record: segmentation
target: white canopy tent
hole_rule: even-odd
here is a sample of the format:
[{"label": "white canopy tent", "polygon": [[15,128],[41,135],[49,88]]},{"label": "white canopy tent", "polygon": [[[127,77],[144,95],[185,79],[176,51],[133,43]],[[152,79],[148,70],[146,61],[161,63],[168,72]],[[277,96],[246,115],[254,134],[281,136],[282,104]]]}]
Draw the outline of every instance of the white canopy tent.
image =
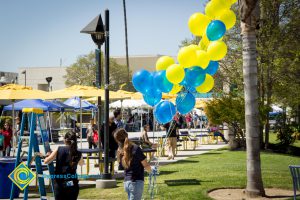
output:
[{"label": "white canopy tent", "polygon": [[126,100],[119,100],[114,102],[109,105],[110,108],[149,108],[149,105],[146,104],[144,100],[124,99]]}]

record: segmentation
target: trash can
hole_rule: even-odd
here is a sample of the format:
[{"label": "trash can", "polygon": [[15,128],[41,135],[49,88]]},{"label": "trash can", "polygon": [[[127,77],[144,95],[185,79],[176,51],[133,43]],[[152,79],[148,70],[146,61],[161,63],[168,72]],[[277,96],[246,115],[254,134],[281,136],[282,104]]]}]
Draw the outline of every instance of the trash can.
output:
[{"label": "trash can", "polygon": [[[11,190],[12,182],[8,177],[9,174],[13,171],[15,167],[15,163],[16,159],[11,157],[2,157],[4,158],[0,158],[0,199],[9,199]],[[19,196],[20,191],[18,187],[16,185],[15,189],[14,198],[18,198]]]}]

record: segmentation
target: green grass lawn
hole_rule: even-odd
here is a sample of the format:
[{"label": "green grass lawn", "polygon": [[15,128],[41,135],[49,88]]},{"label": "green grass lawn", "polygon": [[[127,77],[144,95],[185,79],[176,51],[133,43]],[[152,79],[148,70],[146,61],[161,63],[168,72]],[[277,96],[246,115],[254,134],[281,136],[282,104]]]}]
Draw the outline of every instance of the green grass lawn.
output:
[{"label": "green grass lawn", "polygon": [[[176,163],[167,165],[160,167],[160,174],[157,178],[157,193],[154,199],[162,199],[171,200],[178,199],[183,200],[202,199],[200,200],[210,199],[207,195],[207,191],[216,188],[232,187],[244,188],[246,185],[246,153],[243,151],[233,151],[221,150],[219,151],[213,151],[206,154],[191,157],[188,159],[180,161]],[[300,164],[300,158],[292,156],[286,155],[263,152],[261,155],[263,180],[265,187],[274,187],[288,189],[292,189],[292,182],[290,173],[287,165]],[[123,188],[122,180],[118,180],[118,188],[108,189],[102,189],[88,188],[80,190],[80,198],[87,199],[126,199],[127,197]],[[144,194],[147,195],[148,180],[146,178]]]}]

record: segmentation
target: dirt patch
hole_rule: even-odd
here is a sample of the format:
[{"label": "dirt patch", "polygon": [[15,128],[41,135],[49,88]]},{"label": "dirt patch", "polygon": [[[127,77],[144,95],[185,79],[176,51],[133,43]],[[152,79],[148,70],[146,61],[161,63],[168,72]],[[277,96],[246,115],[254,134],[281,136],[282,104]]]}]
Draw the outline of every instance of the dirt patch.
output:
[{"label": "dirt patch", "polygon": [[271,200],[269,199],[276,200],[281,200],[288,199],[292,197],[293,197],[293,191],[291,190],[287,190],[275,188],[265,188],[266,197],[254,198],[247,198],[244,191],[246,190],[244,189],[218,189],[213,191],[208,194],[209,196],[210,197],[216,200],[251,200],[249,199],[258,200]]}]

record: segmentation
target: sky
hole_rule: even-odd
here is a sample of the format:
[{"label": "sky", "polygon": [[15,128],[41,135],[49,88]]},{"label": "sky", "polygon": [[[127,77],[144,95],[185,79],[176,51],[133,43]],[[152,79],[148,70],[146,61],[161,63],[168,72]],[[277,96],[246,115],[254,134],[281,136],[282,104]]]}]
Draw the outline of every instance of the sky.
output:
[{"label": "sky", "polygon": [[[80,33],[81,30],[97,15],[101,14],[104,22],[104,10],[109,8],[110,14],[110,56],[125,56],[125,39],[123,9],[123,0],[0,0],[0,71],[15,72],[21,67],[51,67],[60,66],[60,60],[62,60],[62,66],[68,66],[75,62],[78,56],[87,54],[95,49],[95,45],[89,35]],[[189,30],[187,25],[189,17],[196,12],[203,12],[204,8],[205,0],[127,0],[126,5],[127,11],[128,41],[129,55],[167,55],[176,56],[180,42],[186,38],[193,38]]]}]

